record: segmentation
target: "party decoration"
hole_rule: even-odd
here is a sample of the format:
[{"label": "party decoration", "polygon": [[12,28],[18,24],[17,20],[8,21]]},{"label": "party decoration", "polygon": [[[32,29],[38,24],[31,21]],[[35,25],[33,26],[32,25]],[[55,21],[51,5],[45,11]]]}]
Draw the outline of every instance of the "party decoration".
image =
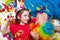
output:
[{"label": "party decoration", "polygon": [[[52,40],[60,40],[60,34],[58,30],[56,30],[54,35],[52,36]],[[57,27],[59,27],[60,27],[60,21],[57,19],[53,19],[52,22],[53,25]],[[59,29],[60,28],[58,28],[58,29]]]},{"label": "party decoration", "polygon": [[0,9],[1,11],[2,7],[0,4]]},{"label": "party decoration", "polygon": [[[50,1],[52,0],[38,0],[40,1],[34,0],[25,0],[25,2],[24,3],[27,9],[31,10],[31,12],[32,16],[36,16],[37,12],[37,11],[41,11],[45,12],[51,17],[58,19],[60,19],[59,12],[60,14],[60,0],[56,1],[58,0],[53,1],[55,0]],[[43,11],[42,9],[43,7]],[[42,5],[42,6],[41,7],[41,5]],[[57,6],[56,7],[56,5],[57,5]],[[40,9],[39,10],[39,8],[40,8]]]},{"label": "party decoration", "polygon": [[9,7],[5,4],[3,4],[5,8],[5,10],[6,8],[9,13]]},{"label": "party decoration", "polygon": [[47,22],[45,25],[44,30],[47,34],[51,35],[54,34],[54,27],[52,23]]},{"label": "party decoration", "polygon": [[[24,3],[27,9],[31,10],[32,17],[33,15],[35,17],[37,13],[37,11],[39,11],[45,7],[46,2],[44,5],[41,1],[42,0],[36,1],[38,0],[25,0],[25,2]],[[27,5],[27,3],[28,3],[28,4]],[[45,10],[46,9],[44,9],[44,10]]]},{"label": "party decoration", "polygon": [[30,28],[33,32],[34,31],[39,34],[39,26],[41,25],[32,23],[30,24]]},{"label": "party decoration", "polygon": [[0,40],[9,40],[5,37],[3,37],[1,30],[0,32]]},{"label": "party decoration", "polygon": [[11,3],[13,4],[14,8],[17,8],[17,6],[16,2]]},{"label": "party decoration", "polygon": [[59,27],[60,25],[60,21],[57,19],[53,19],[52,22],[52,24]]},{"label": "party decoration", "polygon": [[14,0],[5,0],[6,5],[7,5],[11,4]]},{"label": "party decoration", "polygon": [[0,25],[2,25],[2,18],[0,16]]},{"label": "party decoration", "polygon": [[24,4],[24,0],[21,0],[20,3],[20,8],[25,8]]},{"label": "party decoration", "polygon": [[52,40],[60,40],[60,33],[58,32],[56,32],[52,38]]},{"label": "party decoration", "polygon": [[54,31],[55,29],[52,23],[51,24],[51,19],[49,20],[44,24],[35,24],[34,22],[30,24],[30,28],[33,32],[34,31],[40,35],[40,40],[52,40],[52,36],[54,35]]},{"label": "party decoration", "polygon": [[53,24],[52,25],[51,20],[50,20],[45,23],[47,24],[42,24],[39,29],[40,33],[40,36],[41,40],[48,40],[46,39],[51,40],[52,40],[52,36],[54,35],[54,29],[55,31]]},{"label": "party decoration", "polygon": [[[43,40],[48,40],[46,39],[51,40],[49,38],[50,36],[44,32],[44,28],[43,30],[44,24],[42,24],[39,29],[40,32],[42,32],[38,34],[40,34],[40,39]],[[47,39],[47,37],[48,37],[48,38]]]},{"label": "party decoration", "polygon": [[[15,13],[17,11],[17,3],[16,0],[4,0],[3,3],[2,0],[0,1],[0,31],[4,28],[7,21],[9,18],[13,19],[12,22],[15,23],[15,19],[14,18],[15,18]],[[10,36],[9,34],[6,37],[3,37],[3,34],[1,34],[2,32],[0,32],[0,40],[14,40],[12,39],[12,35]],[[9,25],[8,26],[9,26]],[[1,35],[2,35],[2,36]],[[9,36],[9,37],[8,37]]]},{"label": "party decoration", "polygon": [[[0,7],[0,14],[2,14],[2,16],[0,15],[1,16],[0,19],[0,24],[2,28],[4,26],[3,24],[6,23],[7,19],[12,18],[13,18],[13,22],[15,23],[14,17],[14,12],[15,12],[21,8],[25,8],[25,7],[30,10],[30,11],[32,15],[32,16],[36,17],[37,13],[37,12],[41,11],[39,12],[43,11],[41,12],[46,12],[49,16],[50,17],[58,19],[60,19],[60,14],[59,16],[60,10],[60,0],[56,1],[58,0],[53,1],[55,0],[37,0],[39,1],[35,0],[4,0],[4,2],[1,2]],[[35,26],[33,22],[31,25],[31,30],[35,31],[41,35],[40,37],[42,37],[42,39],[45,38],[47,39],[47,37],[50,38],[50,36],[54,34],[54,28],[52,27],[53,25],[49,22],[45,23],[47,24],[41,24],[43,25],[37,24]],[[38,32],[41,31],[41,33]],[[12,11],[13,13],[11,13]],[[48,25],[49,27],[47,27]],[[1,1],[2,1],[3,0],[1,0]],[[17,3],[17,1],[18,1],[18,2]],[[10,12],[10,13],[9,14],[9,12]],[[6,17],[3,17],[4,16]],[[50,25],[51,26],[49,26],[49,25]],[[32,29],[32,27],[33,27],[33,28]],[[2,26],[2,25],[3,25],[3,26]]]}]

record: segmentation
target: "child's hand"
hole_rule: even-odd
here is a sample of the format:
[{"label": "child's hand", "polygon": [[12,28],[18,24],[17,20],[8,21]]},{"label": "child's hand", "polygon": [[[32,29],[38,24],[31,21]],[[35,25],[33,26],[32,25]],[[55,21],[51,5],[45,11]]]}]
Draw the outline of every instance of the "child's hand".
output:
[{"label": "child's hand", "polygon": [[33,31],[31,31],[31,34],[33,38],[33,40],[39,40],[39,34]]},{"label": "child's hand", "polygon": [[9,25],[10,24],[13,22],[13,18],[9,18],[7,21]]}]

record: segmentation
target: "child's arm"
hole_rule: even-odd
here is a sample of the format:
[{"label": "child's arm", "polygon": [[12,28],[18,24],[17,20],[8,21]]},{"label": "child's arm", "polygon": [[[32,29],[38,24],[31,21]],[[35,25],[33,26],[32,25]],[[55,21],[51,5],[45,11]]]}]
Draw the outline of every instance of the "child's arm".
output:
[{"label": "child's arm", "polygon": [[14,19],[10,17],[5,24],[5,26],[2,30],[2,33],[5,34],[9,33],[10,31],[9,27],[10,29],[10,24],[12,24],[13,20]]},{"label": "child's arm", "polygon": [[2,31],[2,34],[6,34],[10,32],[8,25],[10,25],[9,19],[6,23],[6,24]]},{"label": "child's arm", "polygon": [[33,38],[33,40],[39,40],[39,34],[33,31],[30,32]]}]

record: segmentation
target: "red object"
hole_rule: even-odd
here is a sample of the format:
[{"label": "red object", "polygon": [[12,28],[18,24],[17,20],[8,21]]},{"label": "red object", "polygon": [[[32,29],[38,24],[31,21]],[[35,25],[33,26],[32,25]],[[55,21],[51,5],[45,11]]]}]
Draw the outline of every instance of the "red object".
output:
[{"label": "red object", "polygon": [[17,4],[17,0],[15,0],[16,6]]},{"label": "red object", "polygon": [[0,31],[1,29],[1,24],[0,26]]},{"label": "red object", "polygon": [[33,18],[31,21],[31,23],[35,23],[36,22],[36,18]]},{"label": "red object", "polygon": [[7,15],[7,18],[9,18],[9,15]]},{"label": "red object", "polygon": [[2,11],[3,13],[5,10],[5,8],[3,8]]},{"label": "red object", "polygon": [[8,34],[4,34],[3,37],[5,37],[9,40],[11,40],[10,35]]},{"label": "red object", "polygon": [[32,28],[32,30],[35,28],[41,26],[39,24],[35,24]]},{"label": "red object", "polygon": [[8,20],[6,18],[3,20]]},{"label": "red object", "polygon": [[38,14],[43,14],[43,12],[38,12]]},{"label": "red object", "polygon": [[5,4],[1,3],[4,5],[5,9],[7,9],[8,13],[9,11],[9,7]]},{"label": "red object", "polygon": [[10,26],[10,30],[15,38],[13,39],[16,40],[32,40],[31,37],[30,31],[29,24],[22,25],[18,24],[13,24]]},{"label": "red object", "polygon": [[24,2],[24,0],[21,0],[21,2]]},{"label": "red object", "polygon": [[3,11],[1,10],[0,10],[1,13]]}]

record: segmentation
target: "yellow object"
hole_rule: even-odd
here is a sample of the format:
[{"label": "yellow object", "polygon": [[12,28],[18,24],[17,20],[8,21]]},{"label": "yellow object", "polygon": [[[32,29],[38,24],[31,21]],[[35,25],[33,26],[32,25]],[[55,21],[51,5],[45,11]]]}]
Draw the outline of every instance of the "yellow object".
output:
[{"label": "yellow object", "polygon": [[40,10],[40,8],[36,7],[37,10]]}]

